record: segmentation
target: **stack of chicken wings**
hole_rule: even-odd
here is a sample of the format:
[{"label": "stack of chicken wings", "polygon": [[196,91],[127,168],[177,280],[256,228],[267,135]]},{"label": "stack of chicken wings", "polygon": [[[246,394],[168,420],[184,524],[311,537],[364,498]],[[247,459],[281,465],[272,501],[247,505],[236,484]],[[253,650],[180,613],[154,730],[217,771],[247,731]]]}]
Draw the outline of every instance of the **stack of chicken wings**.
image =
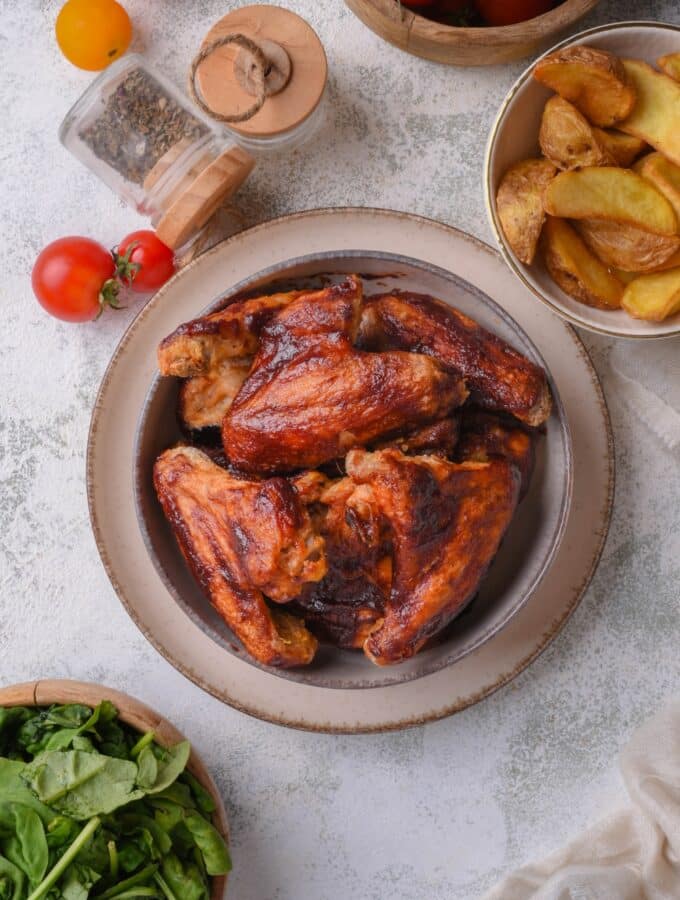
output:
[{"label": "stack of chicken wings", "polygon": [[[443,302],[423,295],[399,291],[364,297],[361,278],[355,276],[317,291],[295,291],[236,300],[220,311],[180,326],[162,342],[157,353],[162,374],[180,377],[179,419],[190,442],[164,451],[154,465],[156,493],[189,566],[209,600],[247,650],[261,664],[284,667],[310,664],[320,641],[362,650],[376,665],[396,664],[413,656],[447,626],[476,593],[531,479],[537,433],[550,414],[551,400],[545,372],[496,336]],[[221,448],[206,439],[219,433]]]}]

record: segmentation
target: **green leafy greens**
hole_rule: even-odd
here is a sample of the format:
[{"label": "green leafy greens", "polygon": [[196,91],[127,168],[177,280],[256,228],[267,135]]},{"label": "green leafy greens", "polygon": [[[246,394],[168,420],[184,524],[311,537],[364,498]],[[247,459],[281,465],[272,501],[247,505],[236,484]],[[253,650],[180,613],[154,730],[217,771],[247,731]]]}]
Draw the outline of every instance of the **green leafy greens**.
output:
[{"label": "green leafy greens", "polygon": [[130,900],[147,897],[163,900],[210,900],[210,877],[226,874],[231,868],[228,847],[210,819],[216,807],[210,794],[186,769],[191,750],[187,741],[170,748],[159,747],[152,733],[141,735],[120,721],[115,707],[106,700],[94,709],[78,704],[40,708],[0,708],[0,900]]}]

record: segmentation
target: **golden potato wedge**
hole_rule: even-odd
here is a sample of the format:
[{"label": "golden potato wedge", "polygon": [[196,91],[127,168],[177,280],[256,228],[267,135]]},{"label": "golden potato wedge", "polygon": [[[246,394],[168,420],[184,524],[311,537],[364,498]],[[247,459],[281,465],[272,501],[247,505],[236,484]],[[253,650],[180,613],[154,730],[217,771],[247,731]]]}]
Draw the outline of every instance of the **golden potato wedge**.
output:
[{"label": "golden potato wedge", "polygon": [[664,157],[661,153],[655,152],[645,156],[641,161],[637,170],[640,175],[650,181],[670,201],[680,222],[680,167]]},{"label": "golden potato wedge", "polygon": [[548,185],[544,194],[545,211],[550,215],[570,219],[602,219],[628,224],[656,234],[675,235],[678,230],[678,222],[674,209],[662,193],[648,181],[631,170],[617,167],[588,167],[575,171],[559,173]]},{"label": "golden potato wedge", "polygon": [[673,53],[661,57],[657,61],[657,63],[664,73],[675,80],[680,82],[680,53]]},{"label": "golden potato wedge", "polygon": [[631,272],[647,272],[656,270],[663,265],[680,250],[680,236],[658,235],[624,223],[593,219],[585,219],[576,223],[577,230],[590,249],[608,266]]},{"label": "golden potato wedge", "polygon": [[552,162],[544,159],[526,159],[512,166],[505,174],[498,189],[496,201],[498,214],[505,236],[513,251],[523,263],[530,265],[533,261],[545,216],[542,197],[545,189],[557,171]]},{"label": "golden potato wedge", "polygon": [[659,274],[643,275],[635,279],[626,286],[622,300],[622,306],[633,317],[646,320],[659,322],[680,311],[680,268],[675,268]]},{"label": "golden potato wedge", "polygon": [[627,117],[633,110],[636,100],[636,94],[621,60],[613,54],[587,46],[573,46],[552,53],[538,61],[534,69],[534,77],[561,96],[575,105],[592,124],[603,127],[610,126]]},{"label": "golden potato wedge", "polygon": [[656,70],[645,62],[638,60],[624,60],[624,66],[630,80],[634,84],[638,99],[632,112],[625,120],[619,123],[618,128],[626,133],[641,138],[676,164],[680,165],[680,84],[667,75]]},{"label": "golden potato wedge", "polygon": [[645,141],[632,135],[628,135],[613,129],[604,130],[594,126],[593,132],[599,144],[612,160],[614,165],[626,168],[632,165],[633,163],[648,146]]},{"label": "golden potato wedge", "polygon": [[588,306],[604,309],[616,309],[620,307],[624,286],[590,250],[571,226],[563,220],[548,216],[543,230],[542,247],[546,267],[553,279],[563,291]]},{"label": "golden potato wedge", "polygon": [[594,133],[594,128],[572,103],[557,95],[549,99],[544,108],[539,135],[539,144],[544,155],[560,169],[567,170],[588,166],[615,165],[615,160],[603,149]]}]

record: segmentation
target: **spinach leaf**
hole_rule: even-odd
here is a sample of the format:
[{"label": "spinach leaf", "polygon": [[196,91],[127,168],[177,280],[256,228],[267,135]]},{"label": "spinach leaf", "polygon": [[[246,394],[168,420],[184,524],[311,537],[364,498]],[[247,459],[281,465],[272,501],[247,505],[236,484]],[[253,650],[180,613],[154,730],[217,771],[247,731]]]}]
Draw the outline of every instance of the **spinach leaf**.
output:
[{"label": "spinach leaf", "polygon": [[55,810],[81,821],[96,815],[109,813],[118,808],[143,796],[143,792],[134,789],[138,769],[135,763],[98,754],[72,750],[47,752],[41,754],[25,767],[23,777],[42,802],[48,804]]},{"label": "spinach leaf", "polygon": [[179,805],[168,800],[158,798],[154,796],[150,802],[154,812],[154,817],[156,821],[164,831],[169,832],[173,830],[182,820],[184,816],[184,809]]},{"label": "spinach leaf", "polygon": [[187,769],[180,778],[188,784],[197,806],[204,814],[210,815],[215,812],[216,808],[215,802],[212,796],[192,774]]},{"label": "spinach leaf", "polygon": [[0,856],[0,900],[21,900],[25,896],[24,892],[25,888],[25,877],[22,871],[6,858]]},{"label": "spinach leaf", "polygon": [[137,780],[137,784],[142,790],[146,791],[154,785],[158,778],[158,771],[159,767],[158,762],[150,746],[142,748],[137,758],[138,771]]},{"label": "spinach leaf", "polygon": [[81,865],[77,862],[73,862],[66,870],[61,880],[59,900],[86,900],[90,896],[90,892],[93,886],[100,880],[101,876],[94,870],[86,866]]},{"label": "spinach leaf", "polygon": [[41,819],[34,810],[20,803],[0,803],[0,844],[3,854],[26,874],[33,885],[39,883],[44,876],[48,865],[48,847]]},{"label": "spinach leaf", "polygon": [[19,755],[19,749],[16,744],[16,734],[19,728],[29,719],[34,715],[34,710],[24,707],[0,707],[0,754],[7,756]]},{"label": "spinach leaf", "polygon": [[20,803],[36,811],[43,822],[48,825],[55,817],[55,812],[37,799],[35,795],[25,783],[22,777],[26,767],[24,763],[16,760],[11,760],[0,757],[0,796],[3,801]]},{"label": "spinach leaf", "polygon": [[80,829],[75,820],[65,816],[57,815],[48,826],[46,835],[47,845],[50,850],[59,849],[68,845],[75,839]]},{"label": "spinach leaf", "polygon": [[23,724],[17,735],[17,741],[29,755],[34,756],[46,749],[50,741],[55,739],[55,734],[64,730],[68,733],[77,732],[80,727],[86,724],[93,714],[90,708],[80,704],[71,704],[63,706],[52,706],[35,714]]},{"label": "spinach leaf", "polygon": [[147,778],[152,768],[147,756],[150,754],[154,755],[154,748],[156,752],[157,771],[152,783],[140,785],[147,794],[155,794],[164,790],[174,783],[186,768],[191,752],[191,745],[187,740],[167,749],[158,748],[158,745],[145,747],[140,753],[138,759],[138,765],[141,773],[144,766],[144,773]]},{"label": "spinach leaf", "polygon": [[161,866],[161,873],[174,895],[182,900],[209,900],[208,889],[204,879],[197,866],[192,863],[183,864],[176,855],[170,854],[165,857]]},{"label": "spinach leaf", "polygon": [[228,850],[222,837],[214,826],[197,812],[190,811],[185,814],[184,824],[202,855],[208,874],[214,876],[228,873],[231,869],[232,865]]},{"label": "spinach leaf", "polygon": [[141,814],[122,814],[118,819],[122,832],[133,837],[141,836],[144,841],[144,845],[148,848],[148,856],[153,860],[157,860],[163,855],[171,851],[172,845],[171,839],[165,830],[152,817]]},{"label": "spinach leaf", "polygon": [[[153,864],[148,866],[126,879],[108,888],[102,893],[98,895],[98,900],[109,900],[109,898],[124,896],[124,892],[141,885],[150,885],[154,875],[158,868],[158,864]],[[126,896],[141,896],[138,894],[130,893]]]},{"label": "spinach leaf", "polygon": [[185,808],[195,808],[196,805],[188,786],[178,781],[164,789],[156,792],[148,800],[153,803],[156,799],[167,800]]}]

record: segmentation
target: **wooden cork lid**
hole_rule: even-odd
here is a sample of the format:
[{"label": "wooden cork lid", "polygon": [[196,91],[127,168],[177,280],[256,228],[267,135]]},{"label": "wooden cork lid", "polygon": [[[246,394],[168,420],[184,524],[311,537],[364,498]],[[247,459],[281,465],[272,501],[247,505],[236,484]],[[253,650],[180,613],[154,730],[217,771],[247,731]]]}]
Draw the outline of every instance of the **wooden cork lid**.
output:
[{"label": "wooden cork lid", "polygon": [[190,171],[180,185],[169,197],[163,213],[155,226],[157,235],[161,241],[174,250],[183,246],[202,228],[221,205],[242,185],[254,167],[255,162],[252,156],[240,147],[232,146],[206,165]]},{"label": "wooden cork lid", "polygon": [[[290,131],[303,122],[317,107],[324,93],[328,72],[325,51],[316,33],[304,19],[288,10],[276,6],[263,4],[243,7],[227,14],[210,29],[201,46],[202,51],[215,42],[229,35],[242,35],[259,46],[271,64],[266,71],[266,98],[261,108],[247,121],[230,122],[229,127],[246,137],[255,138],[272,137]],[[196,71],[196,82],[203,101],[217,115],[228,116],[240,114],[252,107],[255,87],[250,83],[247,51],[235,43],[218,47],[201,61]]]}]

